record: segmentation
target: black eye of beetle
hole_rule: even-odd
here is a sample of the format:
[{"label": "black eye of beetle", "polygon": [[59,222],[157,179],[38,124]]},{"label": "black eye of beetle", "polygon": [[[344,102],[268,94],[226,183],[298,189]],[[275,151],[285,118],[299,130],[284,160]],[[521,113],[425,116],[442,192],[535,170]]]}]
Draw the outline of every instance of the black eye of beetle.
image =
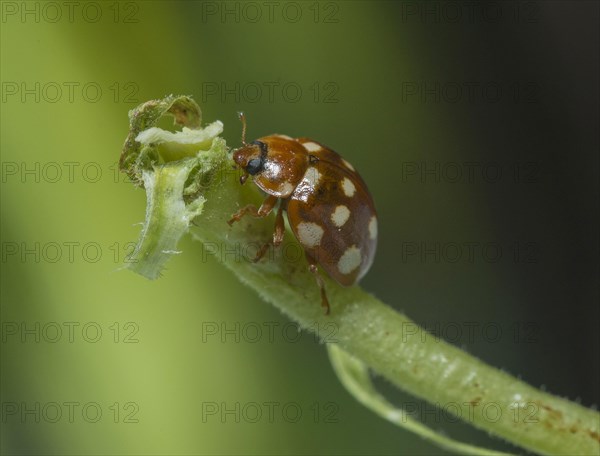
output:
[{"label": "black eye of beetle", "polygon": [[254,175],[258,173],[258,172],[262,170],[264,162],[264,161],[261,156],[260,158],[255,158],[250,160],[246,166],[246,170],[249,174]]},{"label": "black eye of beetle", "polygon": [[268,153],[267,145],[260,141],[256,140],[250,144],[259,146],[261,153],[259,158],[254,158],[249,161],[245,169],[249,174],[254,175],[261,171],[264,167],[264,163]]}]

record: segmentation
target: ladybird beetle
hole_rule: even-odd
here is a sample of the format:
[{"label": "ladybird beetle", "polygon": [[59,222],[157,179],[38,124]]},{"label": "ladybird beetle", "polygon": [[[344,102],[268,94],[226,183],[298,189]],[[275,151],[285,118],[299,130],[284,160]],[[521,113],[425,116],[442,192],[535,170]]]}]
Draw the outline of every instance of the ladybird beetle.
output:
[{"label": "ladybird beetle", "polygon": [[237,211],[228,222],[230,226],[247,214],[257,217],[265,217],[271,213],[278,201],[273,238],[259,250],[254,261],[259,261],[271,244],[276,247],[282,243],[285,229],[283,211],[287,212],[288,222],[295,236],[304,249],[310,271],[314,276],[321,293],[321,303],[327,315],[330,309],[323,280],[317,269],[317,263],[336,281],[343,286],[351,286],[364,276],[373,262],[377,240],[377,215],[372,198],[365,183],[352,165],[331,149],[311,139],[302,137],[295,139],[285,135],[275,134],[263,137],[249,144],[245,142],[246,122],[243,113],[238,113],[242,124],[242,147],[233,151],[233,161],[244,171],[239,180],[242,185],[252,175],[254,183],[268,195],[259,209],[250,204]]}]

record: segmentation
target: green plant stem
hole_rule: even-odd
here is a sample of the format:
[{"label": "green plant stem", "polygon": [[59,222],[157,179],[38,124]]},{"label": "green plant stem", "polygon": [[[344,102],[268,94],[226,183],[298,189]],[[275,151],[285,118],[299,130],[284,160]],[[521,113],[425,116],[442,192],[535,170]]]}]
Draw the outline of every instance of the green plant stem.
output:
[{"label": "green plant stem", "polygon": [[412,417],[408,411],[395,407],[376,391],[371,381],[367,366],[359,360],[343,351],[337,344],[328,344],[327,347],[331,362],[338,377],[347,390],[361,403],[378,415],[394,424],[418,435],[440,447],[459,454],[466,455],[489,456],[509,456],[508,454],[459,442],[429,428],[425,425]]},{"label": "green plant stem", "polygon": [[[600,455],[600,414],[580,405],[539,390],[508,374],[490,366],[461,350],[427,333],[404,315],[394,310],[358,287],[343,288],[326,278],[326,283],[332,314],[325,316],[320,306],[318,289],[303,257],[284,255],[281,248],[267,260],[254,264],[242,255],[231,255],[231,252],[247,252],[249,246],[264,242],[272,236],[274,222],[273,215],[263,220],[246,217],[231,228],[225,223],[239,207],[248,203],[260,204],[262,197],[250,181],[242,188],[222,145],[196,157],[199,167],[193,174],[194,180],[204,182],[201,187],[204,206],[191,231],[194,236],[242,281],[304,328],[312,330],[334,324],[336,328],[336,341],[340,348],[400,388],[433,404],[455,413],[466,422],[519,446],[540,454]],[[167,227],[159,224],[165,217],[158,217],[159,226],[145,227],[138,253],[140,261],[153,261],[153,255],[164,255],[158,241],[152,239]],[[180,182],[174,182],[171,173],[154,173],[155,198],[162,198],[165,205],[170,195],[181,190]],[[288,228],[284,242],[287,252],[301,250]],[[169,166],[188,166],[184,159]],[[135,156],[125,155],[132,164]]]}]

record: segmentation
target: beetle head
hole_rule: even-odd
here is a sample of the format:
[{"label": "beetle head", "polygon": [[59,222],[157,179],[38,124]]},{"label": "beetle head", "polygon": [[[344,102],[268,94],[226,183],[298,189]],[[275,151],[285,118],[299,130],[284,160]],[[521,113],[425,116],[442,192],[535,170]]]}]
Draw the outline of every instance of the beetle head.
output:
[{"label": "beetle head", "polygon": [[241,176],[240,180],[243,185],[249,175],[255,175],[261,172],[264,168],[265,161],[268,153],[267,146],[266,144],[260,141],[255,141],[250,144],[244,144],[244,146],[236,150],[233,155],[233,159],[236,164],[246,172]]}]

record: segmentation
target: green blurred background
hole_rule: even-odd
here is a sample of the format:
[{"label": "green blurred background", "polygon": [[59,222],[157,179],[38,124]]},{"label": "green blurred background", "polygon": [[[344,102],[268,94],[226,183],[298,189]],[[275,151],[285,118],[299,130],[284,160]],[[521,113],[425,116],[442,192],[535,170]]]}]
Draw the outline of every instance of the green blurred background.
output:
[{"label": "green blurred background", "polygon": [[[380,217],[379,253],[363,287],[433,331],[484,360],[547,390],[591,406],[599,401],[598,334],[598,3],[594,2],[428,2],[357,1],[331,2],[139,2],[2,2],[1,57],[2,262],[1,449],[3,454],[435,454],[444,452],[374,416],[349,396],[335,378],[323,348],[310,333],[296,334],[295,327],[187,238],[159,281],[150,282],[121,268],[144,218],[145,196],[117,174],[115,167],[128,126],[127,112],[141,102],[173,93],[191,94],[201,104],[205,121],[223,120],[228,144],[239,145],[238,110],[247,112],[250,138],[278,132],[294,136],[310,136],[336,149],[357,167],[371,188]],[[457,438],[506,450],[507,446],[382,383],[382,387],[395,402],[413,408],[417,417]]]}]

